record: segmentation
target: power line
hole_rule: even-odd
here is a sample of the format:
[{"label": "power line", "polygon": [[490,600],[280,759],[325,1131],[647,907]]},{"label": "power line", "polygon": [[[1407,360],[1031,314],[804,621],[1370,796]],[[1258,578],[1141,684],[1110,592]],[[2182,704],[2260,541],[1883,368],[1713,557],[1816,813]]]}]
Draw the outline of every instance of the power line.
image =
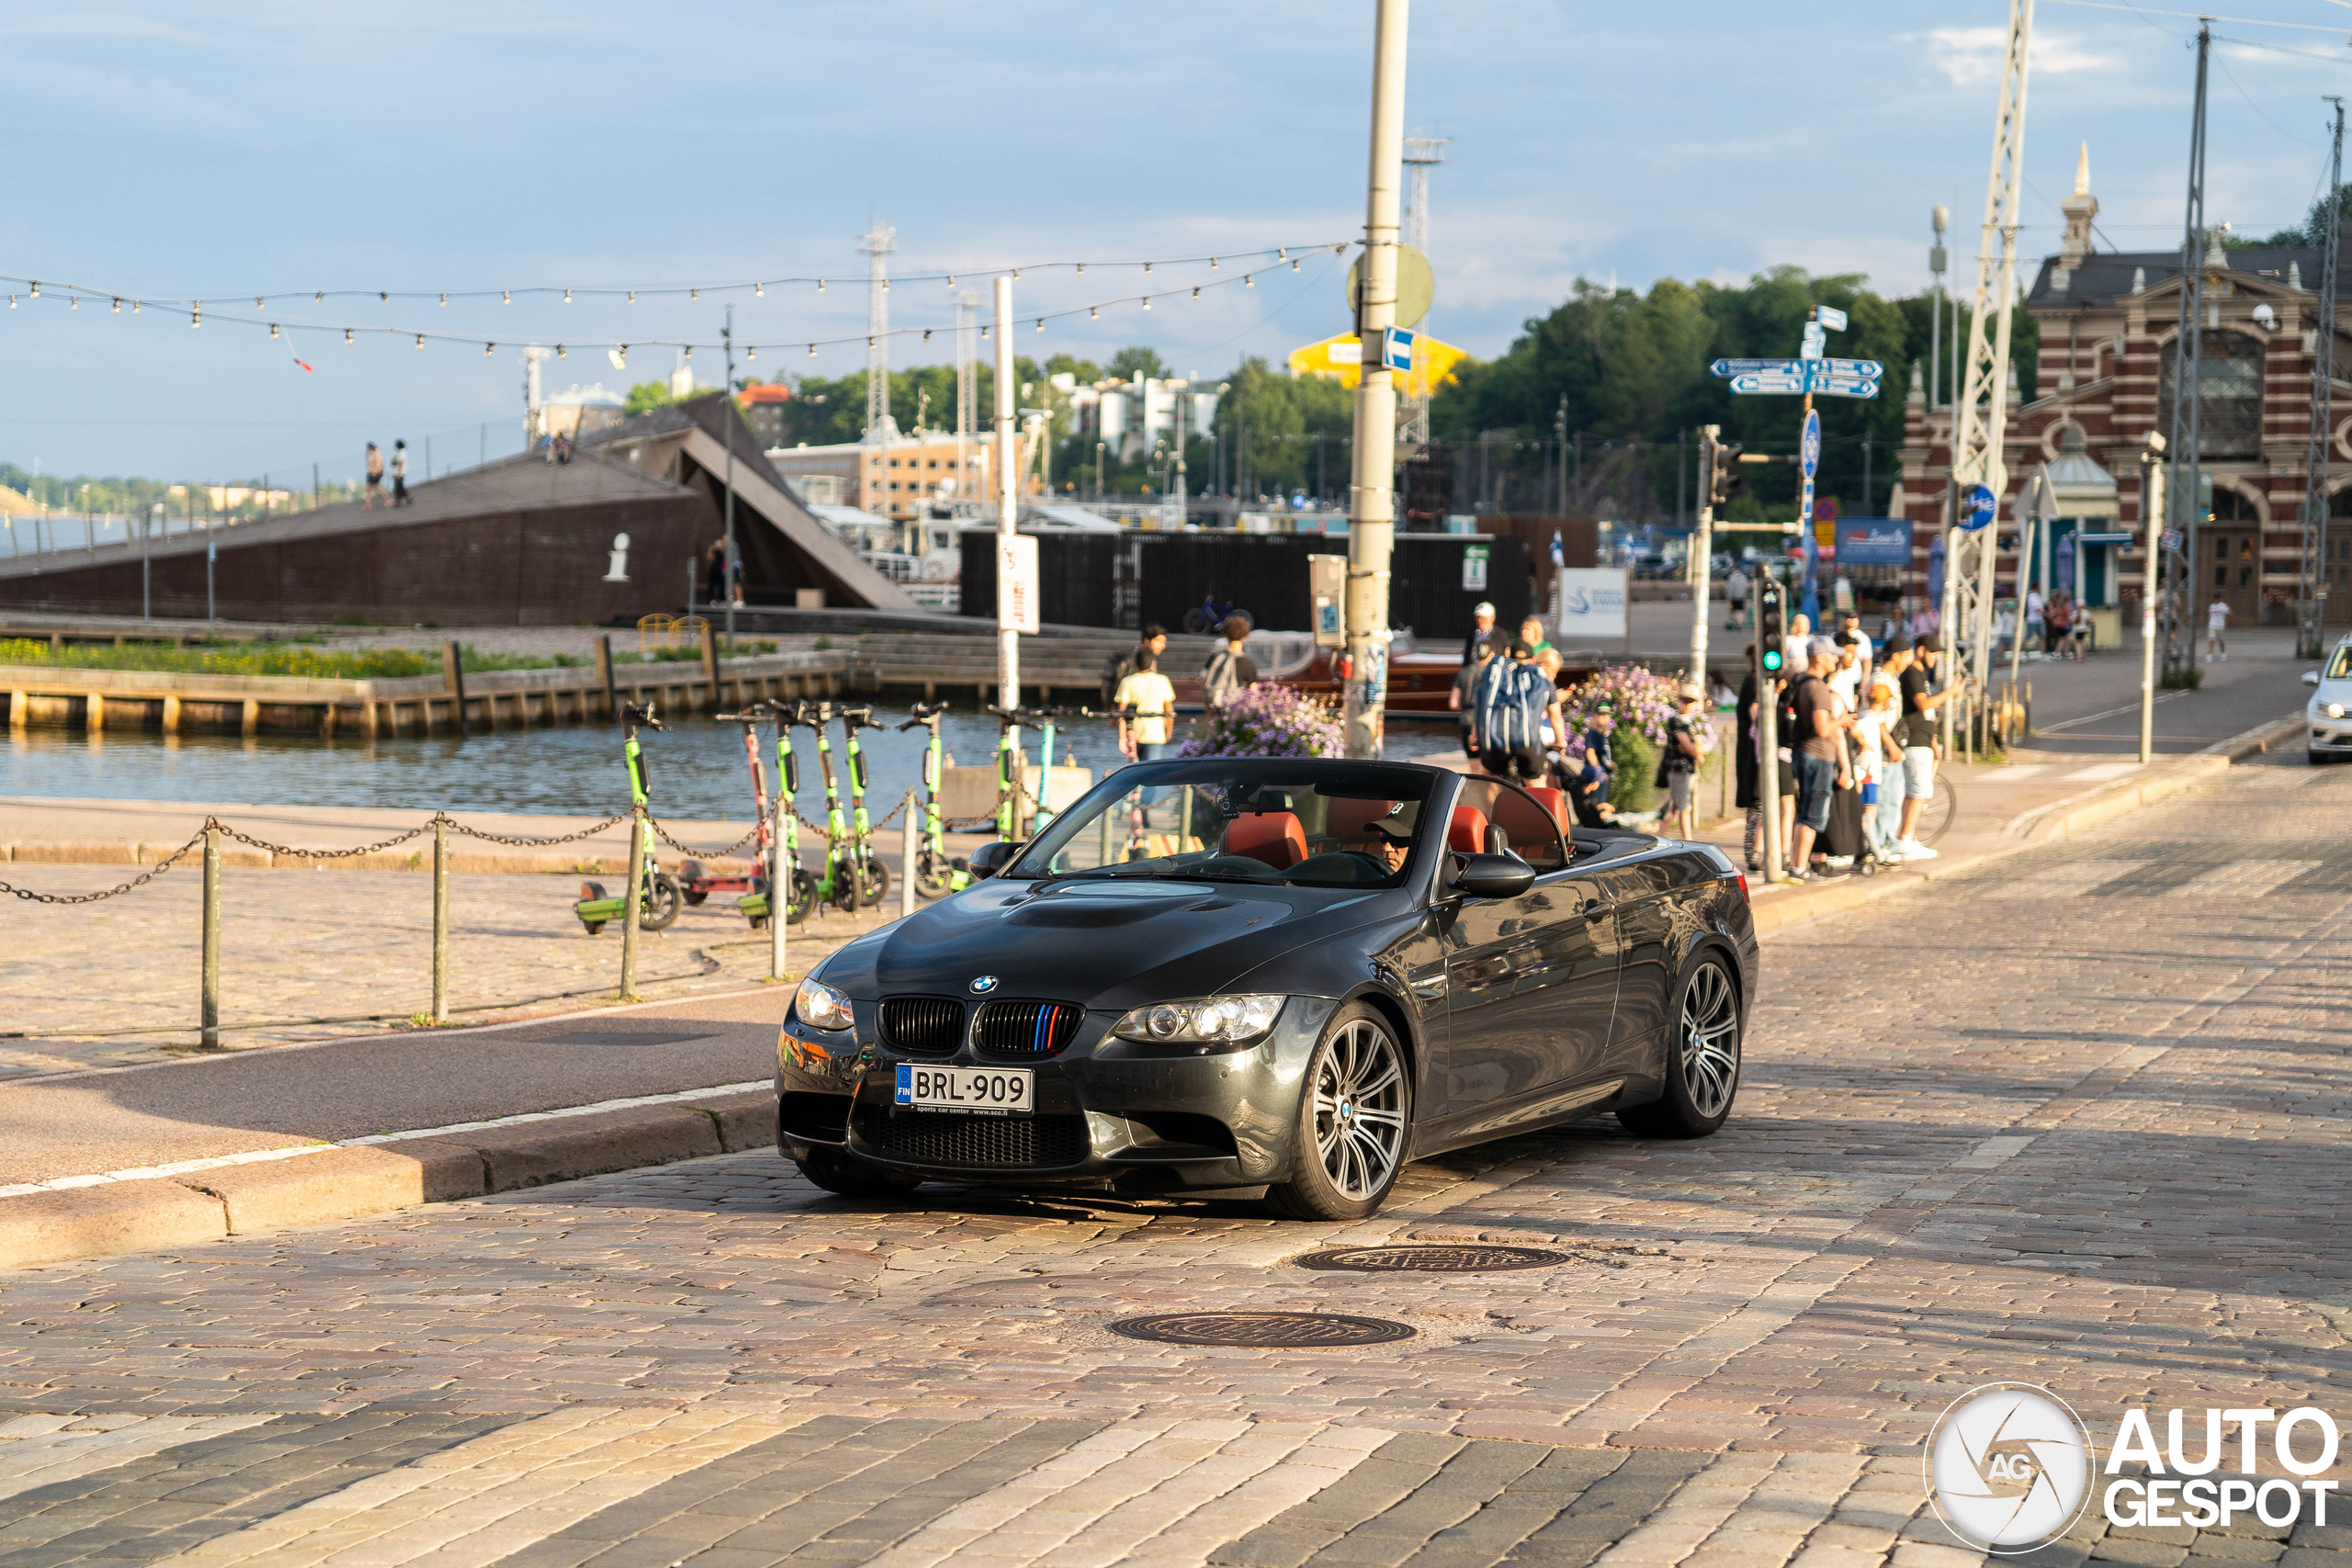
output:
[{"label": "power line", "polygon": [[2110,0],[2051,0],[2051,3],[2130,13],[2143,16],[2161,16],[2211,22],[2218,21],[2238,25],[2255,25],[2327,33],[2344,33],[2344,28],[2276,21],[2267,19],[2213,16],[2206,13],[2180,11],[2114,3]]}]

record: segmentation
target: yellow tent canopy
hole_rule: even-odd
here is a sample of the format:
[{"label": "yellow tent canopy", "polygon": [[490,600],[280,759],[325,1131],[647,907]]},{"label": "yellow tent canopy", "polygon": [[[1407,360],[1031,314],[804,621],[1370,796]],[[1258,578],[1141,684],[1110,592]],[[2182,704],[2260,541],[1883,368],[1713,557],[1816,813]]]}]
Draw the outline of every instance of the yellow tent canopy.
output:
[{"label": "yellow tent canopy", "polygon": [[[1354,334],[1341,334],[1291,351],[1287,362],[1294,375],[1316,375],[1336,378],[1346,388],[1354,389],[1360,378],[1362,346]],[[1399,396],[1429,397],[1432,388],[1451,379],[1453,367],[1467,355],[1466,351],[1423,334],[1417,337],[1414,345],[1415,367],[1398,389]]]}]

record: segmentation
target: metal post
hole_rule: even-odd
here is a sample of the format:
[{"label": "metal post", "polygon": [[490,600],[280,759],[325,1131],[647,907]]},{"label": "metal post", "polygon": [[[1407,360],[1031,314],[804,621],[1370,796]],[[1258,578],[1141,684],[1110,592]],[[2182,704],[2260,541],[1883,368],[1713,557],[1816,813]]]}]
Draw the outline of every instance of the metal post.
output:
[{"label": "metal post", "polygon": [[917,791],[910,789],[905,798],[901,841],[901,860],[899,911],[901,918],[910,917],[916,909],[915,871],[918,860],[918,827],[921,810]]},{"label": "metal post", "polygon": [[619,713],[610,637],[609,634],[600,634],[595,644],[595,673],[606,697],[606,718],[617,723]]},{"label": "metal post", "polygon": [[1690,547],[1689,572],[1694,598],[1690,661],[1690,679],[1707,691],[1706,672],[1709,651],[1712,576],[1712,528],[1715,468],[1718,461],[1719,425],[1711,424],[1701,427],[1699,443],[1700,479],[1697,512]]},{"label": "metal post", "polygon": [[2153,431],[2147,433],[2141,458],[2142,489],[2141,497],[2146,536],[2142,597],[2143,655],[2141,679],[2139,761],[2146,765],[2153,758],[2153,713],[2156,679],[2157,601],[2165,508],[2165,469],[2163,462],[2165,437]]},{"label": "metal post", "polygon": [[217,543],[208,537],[206,551],[208,634],[217,629],[215,590],[215,566],[217,559]]},{"label": "metal post", "polygon": [[[786,862],[786,812],[793,807],[783,778],[779,778],[772,811],[769,877],[769,918],[771,936],[771,979],[781,982],[788,976],[786,928],[796,866]],[[788,720],[780,715],[776,722],[781,726]]]},{"label": "metal post", "polygon": [[448,852],[446,822],[435,822],[433,904],[434,909],[432,1023],[445,1026],[448,1021],[447,979],[449,909]]},{"label": "metal post", "polygon": [[2324,633],[2329,592],[2327,553],[2329,448],[2334,432],[2332,397],[2337,269],[2340,261],[2342,161],[2345,123],[2344,101],[2334,96],[2335,115],[2328,208],[2331,216],[2324,238],[2312,373],[2312,412],[2307,453],[2306,494],[2302,511],[2301,570],[2299,575],[2298,658],[2319,658],[2324,651]]},{"label": "metal post", "polygon": [[218,828],[209,824],[204,832],[201,948],[200,1046],[207,1050],[219,1050],[220,940],[220,863]]},{"label": "metal post", "polygon": [[[2169,596],[2177,602],[2167,620],[2165,662],[2167,672],[2195,668],[2199,578],[2204,570],[2199,555],[2201,427],[2201,337],[2206,281],[2203,258],[2208,238],[2205,224],[2206,109],[2211,35],[2209,23],[2199,22],[2177,329],[2174,345],[2175,396],[2170,424],[2167,500],[2181,514],[2182,552],[2187,563]],[[2318,322],[2320,333],[2332,333],[2334,322]]]},{"label": "metal post", "polygon": [[[1009,276],[995,279],[994,300],[995,362],[994,387],[994,433],[997,489],[1000,594],[1003,592],[1002,578],[1017,534],[1018,506],[1014,412],[1015,376],[1012,346],[1012,284]],[[1020,704],[1020,653],[1018,633],[999,621],[999,706],[1011,710]]]},{"label": "metal post", "polygon": [[642,809],[632,814],[629,829],[631,839],[624,908],[619,919],[623,921],[622,966],[618,999],[625,1002],[636,999],[635,987],[639,931],[640,904],[645,880],[646,824]]},{"label": "metal post", "polygon": [[1374,759],[1382,754],[1388,650],[1387,632],[1395,513],[1396,390],[1393,372],[1385,366],[1386,335],[1395,325],[1408,0],[1379,0],[1377,11],[1364,248],[1355,318],[1363,361],[1354,405],[1349,581],[1346,600],[1346,755]]},{"label": "metal post", "polygon": [[445,685],[453,705],[453,729],[461,737],[469,731],[462,668],[461,644],[453,639],[444,642],[444,667]]},{"label": "metal post", "polygon": [[1781,838],[1778,746],[1778,682],[1759,671],[1758,686],[1759,742],[1757,797],[1762,811],[1764,876],[1768,884],[1781,880],[1784,874],[1783,848]]},{"label": "metal post", "polygon": [[[732,397],[733,365],[731,337],[732,304],[728,305],[722,334],[726,356],[725,382],[720,411],[722,438],[726,446],[725,476],[725,557],[722,565],[722,591],[725,606],[725,631],[731,649],[736,631],[735,610],[738,590],[737,542],[735,522],[735,492],[733,488]],[[724,705],[714,679],[714,706]]]},{"label": "metal post", "polygon": [[142,619],[152,618],[151,560],[147,516],[142,513],[139,518],[141,564]]}]

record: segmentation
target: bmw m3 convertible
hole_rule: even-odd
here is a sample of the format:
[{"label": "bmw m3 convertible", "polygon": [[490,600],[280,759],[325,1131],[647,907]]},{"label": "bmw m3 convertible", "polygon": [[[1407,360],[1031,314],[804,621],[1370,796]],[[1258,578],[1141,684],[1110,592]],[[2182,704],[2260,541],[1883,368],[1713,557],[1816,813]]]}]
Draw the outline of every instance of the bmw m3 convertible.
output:
[{"label": "bmw m3 convertible", "polygon": [[779,1040],[780,1147],[812,1180],[833,1192],[877,1196],[926,1183],[1080,1186],[1148,1194],[1260,1188],[1277,1214],[1318,1221],[1363,1217],[1380,1207],[1407,1160],[1607,1111],[1643,1135],[1700,1137],[1722,1125],[1738,1090],[1743,1028],[1757,988],[1758,952],[1744,879],[1713,847],[1576,828],[1560,793],[1416,765],[1350,761],[1205,758],[1136,764],[1111,774],[1026,844],[990,843],[974,856],[974,886],[841,948],[798,986]]}]

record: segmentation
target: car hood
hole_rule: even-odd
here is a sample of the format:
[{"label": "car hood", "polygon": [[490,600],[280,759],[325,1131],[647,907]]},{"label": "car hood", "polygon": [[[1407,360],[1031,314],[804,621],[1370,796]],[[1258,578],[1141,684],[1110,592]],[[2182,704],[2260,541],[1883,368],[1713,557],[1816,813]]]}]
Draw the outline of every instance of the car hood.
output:
[{"label": "car hood", "polygon": [[[823,980],[861,999],[911,993],[1046,998],[1118,1010],[1174,998],[1214,994],[1286,950],[1360,926],[1402,907],[1404,893],[1197,881],[1062,880],[1045,882],[987,881],[847,945],[822,967]],[[972,987],[984,976],[996,979],[983,993]]]},{"label": "car hood", "polygon": [[2324,714],[2328,704],[2343,705],[2347,713],[2352,713],[2352,680],[2323,680],[2316,686],[2307,704],[2307,713],[2315,716]]}]

